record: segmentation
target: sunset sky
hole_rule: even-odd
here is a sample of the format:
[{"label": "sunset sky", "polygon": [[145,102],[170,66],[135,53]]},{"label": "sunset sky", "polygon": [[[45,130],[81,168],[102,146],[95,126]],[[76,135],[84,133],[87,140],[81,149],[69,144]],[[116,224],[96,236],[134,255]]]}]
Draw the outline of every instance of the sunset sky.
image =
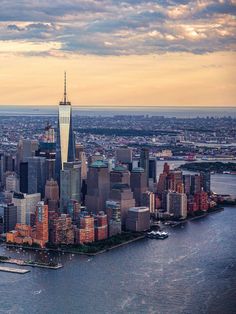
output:
[{"label": "sunset sky", "polygon": [[236,51],[235,41],[236,35],[235,26],[236,0],[201,0],[197,1],[177,0],[162,0],[158,1],[132,0],[122,1],[108,0],[0,0],[0,65],[1,105],[56,105],[63,95],[63,71],[67,70],[69,99],[73,104],[84,106],[108,105],[191,106],[236,106]]}]

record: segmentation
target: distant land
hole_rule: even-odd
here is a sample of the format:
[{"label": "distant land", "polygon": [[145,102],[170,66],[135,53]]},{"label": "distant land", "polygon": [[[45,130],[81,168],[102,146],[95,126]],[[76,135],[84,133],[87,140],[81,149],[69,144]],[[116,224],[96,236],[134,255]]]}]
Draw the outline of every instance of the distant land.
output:
[{"label": "distant land", "polygon": [[180,168],[185,170],[197,172],[202,171],[206,171],[220,173],[230,172],[229,173],[235,172],[236,174],[236,163],[228,162],[229,163],[217,162],[193,162],[191,163],[187,163],[183,165],[180,166]]},{"label": "distant land", "polygon": [[[236,119],[236,107],[200,107],[196,106],[188,107],[180,107],[174,106],[170,107],[164,106],[150,106],[146,105],[142,106],[79,106],[77,105],[73,107],[74,116],[78,115],[83,116],[102,116],[125,115],[148,115],[170,117],[182,118],[211,117],[222,117],[229,116]],[[58,108],[56,102],[55,105],[34,106],[8,105],[0,105],[0,116],[32,116],[36,115],[41,116],[56,116]]]}]

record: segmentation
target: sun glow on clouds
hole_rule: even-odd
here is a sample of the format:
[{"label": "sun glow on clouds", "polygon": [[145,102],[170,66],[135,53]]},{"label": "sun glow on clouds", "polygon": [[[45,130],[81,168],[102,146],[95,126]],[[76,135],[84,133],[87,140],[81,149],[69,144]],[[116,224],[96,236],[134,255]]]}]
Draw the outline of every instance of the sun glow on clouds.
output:
[{"label": "sun glow on clouds", "polygon": [[35,53],[47,52],[61,49],[61,43],[59,42],[39,42],[19,41],[1,41],[0,39],[0,53],[7,53],[5,52],[13,53],[11,52],[18,53]]},{"label": "sun glow on clouds", "polygon": [[[66,68],[71,79],[71,93],[74,103],[89,105],[93,104],[170,105],[236,105],[235,81],[236,0],[162,0],[158,1],[132,0],[121,1],[113,0],[26,0],[22,1],[2,0],[0,15],[0,82],[3,89],[0,100],[4,104],[53,104],[57,99],[61,89],[61,75]],[[14,93],[9,92],[14,85]]]}]

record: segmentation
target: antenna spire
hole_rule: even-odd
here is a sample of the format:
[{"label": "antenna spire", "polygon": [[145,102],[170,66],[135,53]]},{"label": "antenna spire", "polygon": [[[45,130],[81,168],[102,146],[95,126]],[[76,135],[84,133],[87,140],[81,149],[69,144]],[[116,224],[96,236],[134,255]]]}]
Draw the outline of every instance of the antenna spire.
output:
[{"label": "antenna spire", "polygon": [[67,97],[66,84],[66,72],[64,72],[64,102],[66,105],[67,99],[66,100]]}]

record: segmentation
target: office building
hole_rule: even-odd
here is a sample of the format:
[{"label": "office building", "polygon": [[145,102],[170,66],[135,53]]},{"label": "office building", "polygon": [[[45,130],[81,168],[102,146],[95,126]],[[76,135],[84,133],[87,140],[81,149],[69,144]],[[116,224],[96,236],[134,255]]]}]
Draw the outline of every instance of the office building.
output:
[{"label": "office building", "polygon": [[149,149],[147,148],[143,148],[141,149],[140,158],[140,167],[143,168],[146,175],[147,186],[149,186]]},{"label": "office building", "polygon": [[105,203],[108,198],[109,194],[110,186],[110,177],[107,164],[100,160],[93,162],[89,167],[88,175],[87,180],[87,194],[85,198],[85,204],[88,210],[93,212],[94,213],[98,213],[99,211],[103,211],[105,208]]},{"label": "office building", "polygon": [[14,230],[15,227],[17,222],[17,207],[12,204],[8,204],[4,206],[4,220],[3,218],[4,224],[4,233]]},{"label": "office building", "polygon": [[17,173],[8,173],[10,174],[6,176],[6,181],[5,190],[8,191],[19,192],[19,179],[16,174]]},{"label": "office building", "polygon": [[142,194],[146,192],[148,190],[146,173],[143,168],[137,167],[139,168],[135,168],[131,171],[130,186],[134,196],[136,206],[141,206],[142,202]]},{"label": "office building", "polygon": [[123,146],[125,147],[118,147],[116,150],[116,163],[131,165],[130,164],[132,165],[132,149],[127,147],[128,146]]},{"label": "office building", "polygon": [[136,232],[140,232],[145,231],[150,229],[150,212],[148,207],[133,207],[128,210],[128,213],[126,223],[126,229],[132,231]]},{"label": "office building", "polygon": [[56,147],[56,172],[59,180],[60,171],[64,169],[64,163],[71,162],[75,161],[75,142],[72,123],[72,112],[71,103],[67,100],[66,81],[66,74],[65,72],[64,85],[64,100],[59,103],[58,116],[57,142]]},{"label": "office building", "polygon": [[121,233],[121,212],[120,203],[115,201],[110,201],[109,199],[106,203],[106,211],[108,222],[108,227],[109,237],[116,235]]},{"label": "office building", "polygon": [[81,244],[94,242],[95,238],[94,221],[94,217],[91,215],[85,212],[80,214],[80,222],[79,227],[80,228],[76,229],[75,236],[75,240],[77,244]]},{"label": "office building", "polygon": [[150,191],[147,191],[142,194],[142,199],[141,206],[148,207],[150,211],[151,214],[155,213],[155,195],[154,193]]},{"label": "office building", "polygon": [[167,212],[175,218],[186,218],[187,216],[187,197],[185,193],[169,192],[167,195]]},{"label": "office building", "polygon": [[122,228],[125,229],[125,224],[127,216],[128,210],[130,207],[134,207],[135,205],[135,201],[133,193],[131,190],[131,189],[128,184],[120,184],[113,185],[109,196],[109,200],[118,202],[120,205],[121,220],[122,224]]},{"label": "office building", "polygon": [[75,243],[74,242],[74,230],[72,222],[72,218],[68,215],[66,214],[62,214],[57,218],[52,220],[50,224],[49,233],[49,239],[50,243],[57,245],[59,244],[63,244],[67,245]]},{"label": "office building", "polygon": [[75,200],[79,202],[80,202],[81,184],[81,166],[80,162],[74,161],[76,162],[68,162],[64,163],[64,168],[61,172],[60,179],[60,206],[61,212],[67,213],[67,207],[70,200]]},{"label": "office building", "polygon": [[119,165],[112,169],[112,171],[110,173],[110,186],[111,190],[112,188],[115,184],[120,184],[118,183],[130,185],[130,172],[123,166]]},{"label": "office building", "polygon": [[95,241],[97,241],[107,239],[108,235],[108,226],[107,215],[102,211],[100,211],[95,217],[94,223],[95,223],[94,229],[95,233]]},{"label": "office building", "polygon": [[30,215],[35,212],[36,207],[41,198],[41,197],[40,193],[31,194],[15,193],[13,195],[12,202],[17,208],[17,223],[30,225]]},{"label": "office building", "polygon": [[48,241],[49,240],[48,227],[48,206],[43,203],[45,202],[39,201],[36,207],[35,224],[35,235],[34,242],[39,244],[41,247],[45,247],[45,245]]}]

